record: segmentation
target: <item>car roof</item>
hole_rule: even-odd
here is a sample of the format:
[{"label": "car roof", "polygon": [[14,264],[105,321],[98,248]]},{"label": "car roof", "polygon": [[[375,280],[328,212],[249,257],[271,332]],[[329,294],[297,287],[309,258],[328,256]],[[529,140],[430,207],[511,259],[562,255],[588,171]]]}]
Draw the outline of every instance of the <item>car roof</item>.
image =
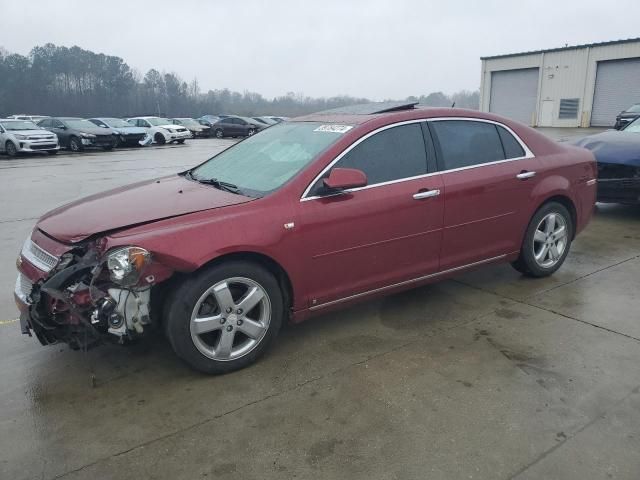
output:
[{"label": "car roof", "polygon": [[[414,103],[410,103],[403,108],[397,108],[389,110],[384,109],[380,112],[371,108],[363,108],[359,111],[366,112],[373,111],[377,113],[354,113],[358,109],[334,109],[294,118],[289,120],[295,122],[308,122],[339,123],[355,125],[363,124],[372,121],[377,120],[382,124],[401,122],[399,121],[444,117],[460,117],[486,119],[506,123],[506,119],[502,118],[490,113],[480,112],[476,110],[457,108],[429,107],[421,107]],[[390,102],[380,102],[386,104]]]},{"label": "car roof", "polygon": [[79,117],[52,117],[55,119],[63,121],[70,120],[83,120],[83,118]]}]

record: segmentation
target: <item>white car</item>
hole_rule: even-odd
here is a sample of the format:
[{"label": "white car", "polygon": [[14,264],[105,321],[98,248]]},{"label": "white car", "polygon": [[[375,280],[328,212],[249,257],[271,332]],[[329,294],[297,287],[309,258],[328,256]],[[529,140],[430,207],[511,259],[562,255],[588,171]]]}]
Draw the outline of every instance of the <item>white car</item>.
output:
[{"label": "white car", "polygon": [[33,121],[31,122],[36,123],[43,119],[47,118],[51,118],[49,116],[37,115],[17,114],[19,115],[13,115],[6,117],[10,119],[26,120]]},{"label": "white car", "polygon": [[131,125],[147,129],[148,134],[152,137],[154,143],[161,144],[176,142],[182,144],[187,138],[192,138],[192,134],[188,129],[181,125],[175,125],[169,120],[165,118],[149,116],[143,117],[134,117],[127,120]]},{"label": "white car", "polygon": [[0,152],[4,152],[10,156],[14,156],[20,153],[30,153],[38,151],[45,151],[50,154],[56,154],[60,148],[57,135],[36,125],[32,122],[27,120],[5,119],[0,119]]}]

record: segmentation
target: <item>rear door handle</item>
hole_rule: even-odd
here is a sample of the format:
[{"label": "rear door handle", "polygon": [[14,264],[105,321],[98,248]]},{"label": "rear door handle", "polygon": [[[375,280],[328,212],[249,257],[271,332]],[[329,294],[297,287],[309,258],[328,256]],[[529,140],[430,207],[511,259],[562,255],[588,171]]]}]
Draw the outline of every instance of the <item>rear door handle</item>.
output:
[{"label": "rear door handle", "polygon": [[414,199],[417,200],[433,197],[440,195],[440,191],[439,189],[435,189],[433,190],[429,190],[416,193],[413,196]]},{"label": "rear door handle", "polygon": [[536,172],[534,171],[523,171],[516,175],[517,180],[518,179],[523,180],[534,177],[536,174]]}]

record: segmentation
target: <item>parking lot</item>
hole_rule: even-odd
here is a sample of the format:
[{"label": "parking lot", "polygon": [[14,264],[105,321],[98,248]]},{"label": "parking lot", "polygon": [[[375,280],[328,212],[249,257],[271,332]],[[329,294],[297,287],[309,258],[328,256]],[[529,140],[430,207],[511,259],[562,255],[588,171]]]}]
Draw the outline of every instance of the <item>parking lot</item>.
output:
[{"label": "parking lot", "polygon": [[[0,159],[0,265],[0,349],[3,361],[0,379],[0,479],[219,478],[330,478],[439,479],[638,478],[640,457],[640,208],[600,204],[591,225],[576,239],[566,263],[554,276],[544,279],[527,279],[507,265],[491,266],[439,283],[332,313],[284,330],[271,351],[256,365],[226,376],[212,377],[197,374],[178,360],[161,334],[130,347],[106,346],[85,352],[72,352],[65,346],[41,347],[36,339],[20,335],[13,298],[16,254],[39,216],[54,207],[80,197],[142,179],[169,174],[194,165],[232,144],[233,140],[206,139],[180,145],[77,154]],[[562,139],[582,131],[544,131]]]}]

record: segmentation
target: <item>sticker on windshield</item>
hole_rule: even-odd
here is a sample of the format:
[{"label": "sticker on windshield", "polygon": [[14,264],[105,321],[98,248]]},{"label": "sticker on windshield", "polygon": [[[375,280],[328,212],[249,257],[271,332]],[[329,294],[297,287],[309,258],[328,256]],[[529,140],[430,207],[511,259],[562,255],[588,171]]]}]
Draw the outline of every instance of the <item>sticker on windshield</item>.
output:
[{"label": "sticker on windshield", "polygon": [[340,133],[344,133],[348,131],[353,128],[353,126],[345,125],[337,125],[334,124],[330,125],[322,125],[313,130],[319,132]]}]

